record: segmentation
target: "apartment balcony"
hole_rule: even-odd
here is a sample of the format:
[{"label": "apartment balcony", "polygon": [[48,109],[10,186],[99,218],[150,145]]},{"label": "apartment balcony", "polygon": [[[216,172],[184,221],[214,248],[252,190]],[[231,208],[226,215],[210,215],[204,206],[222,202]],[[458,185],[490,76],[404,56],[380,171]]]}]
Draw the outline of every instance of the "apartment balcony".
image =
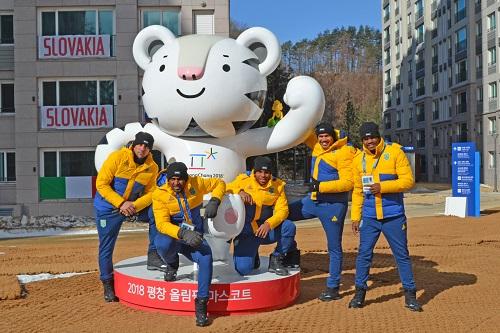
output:
[{"label": "apartment balcony", "polygon": [[457,104],[456,107],[456,113],[458,114],[465,113],[467,110],[467,105],[465,104]]},{"label": "apartment balcony", "polygon": [[489,98],[489,111],[496,111],[498,108],[498,101],[497,97],[491,97],[493,98]]},{"label": "apartment balcony", "polygon": [[385,79],[384,81],[384,85],[386,88],[391,86],[391,79],[389,78],[390,79]]},{"label": "apartment balcony", "polygon": [[412,29],[413,29],[410,23],[409,25],[408,23],[407,28],[407,38],[411,38],[412,36]]},{"label": "apartment balcony", "polygon": [[388,65],[390,62],[390,57],[386,57],[388,58],[385,58],[384,63],[386,65]]},{"label": "apartment balcony", "polygon": [[384,50],[386,50],[391,47],[390,39],[384,39]]},{"label": "apartment balcony", "polygon": [[[424,12],[423,8],[419,9],[419,10],[415,12],[415,16],[416,22],[423,18]],[[420,25],[416,23],[415,26],[416,26]]]},{"label": "apartment balcony", "polygon": [[489,29],[487,33],[487,47],[488,49],[495,46],[496,44],[496,27]]}]

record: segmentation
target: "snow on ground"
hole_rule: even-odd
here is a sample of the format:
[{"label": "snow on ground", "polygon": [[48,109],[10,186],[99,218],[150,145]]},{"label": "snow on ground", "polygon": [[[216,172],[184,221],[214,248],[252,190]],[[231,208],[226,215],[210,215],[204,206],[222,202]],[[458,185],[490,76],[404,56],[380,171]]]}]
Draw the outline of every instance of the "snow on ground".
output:
[{"label": "snow on ground", "polygon": [[[97,234],[97,229],[72,229],[52,228],[41,230],[19,229],[14,229],[0,230],[0,239],[24,238],[31,237],[56,236],[81,235],[93,235]],[[139,228],[135,229],[130,229],[132,230],[123,229],[119,232],[138,232],[147,231],[149,228]]]},{"label": "snow on ground", "polygon": [[45,273],[30,275],[17,275],[18,280],[21,284],[25,284],[33,282],[46,280],[60,278],[66,278],[79,275],[91,273],[93,272],[84,272],[76,273],[71,273],[53,274]]}]

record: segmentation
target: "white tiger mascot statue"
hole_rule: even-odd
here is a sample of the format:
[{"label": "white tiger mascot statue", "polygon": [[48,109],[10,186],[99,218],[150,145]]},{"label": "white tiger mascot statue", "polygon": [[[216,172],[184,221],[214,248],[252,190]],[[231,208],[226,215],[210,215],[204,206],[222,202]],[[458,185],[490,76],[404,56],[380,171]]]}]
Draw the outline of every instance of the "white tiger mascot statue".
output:
[{"label": "white tiger mascot statue", "polygon": [[[111,152],[119,149],[133,138],[138,131],[149,132],[154,138],[154,148],[162,152],[168,160],[173,158],[186,164],[191,175],[223,178],[226,182],[231,181],[240,173],[245,172],[245,161],[247,157],[285,150],[302,143],[316,123],[320,121],[324,111],[324,94],[319,84],[312,77],[298,76],[289,81],[283,100],[291,109],[275,127],[250,128],[262,114],[267,88],[266,77],[276,69],[281,59],[280,45],[274,34],[266,29],[258,27],[247,29],[236,39],[211,35],[188,35],[177,38],[164,26],[154,25],[141,30],[133,42],[133,55],[138,66],[144,70],[142,85],[144,109],[153,122],[143,126],[139,123],[128,123],[123,130],[116,128],[106,134],[106,140],[96,148],[95,163],[97,171]],[[238,195],[227,196],[220,205],[216,221],[209,223],[208,232],[214,236],[229,239],[239,234],[244,222],[244,206]],[[164,44],[151,57],[148,51],[153,43],[160,41]],[[237,221],[223,221],[225,216],[234,218],[234,214],[227,214],[227,209],[235,209]],[[265,49],[264,55],[256,55],[255,48]]]}]

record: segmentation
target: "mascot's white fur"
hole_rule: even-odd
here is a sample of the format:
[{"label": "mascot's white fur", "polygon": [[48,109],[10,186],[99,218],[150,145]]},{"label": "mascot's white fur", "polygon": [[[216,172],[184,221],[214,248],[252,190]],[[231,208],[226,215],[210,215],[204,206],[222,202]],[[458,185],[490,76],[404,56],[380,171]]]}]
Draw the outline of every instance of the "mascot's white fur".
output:
[{"label": "mascot's white fur", "polygon": [[[268,127],[249,129],[261,116],[267,89],[266,77],[276,69],[281,59],[280,45],[274,34],[263,28],[251,28],[243,32],[236,40],[212,35],[189,35],[177,38],[164,26],[149,26],[138,33],[133,45],[133,55],[138,66],[144,70],[143,87],[143,100],[145,111],[152,121],[144,126],[138,123],[127,124],[123,130],[116,128],[106,134],[106,142],[96,147],[95,164],[98,171],[111,152],[119,149],[133,138],[138,131],[149,132],[154,138],[154,148],[162,152],[167,159],[173,158],[186,164],[191,175],[223,178],[226,182],[231,181],[240,173],[245,172],[245,161],[247,157],[281,151],[302,143],[315,124],[320,121],[324,110],[324,94],[319,84],[311,77],[301,76],[293,78],[287,85],[284,102],[290,106],[289,112],[272,129]],[[218,221],[209,224],[209,232],[216,237],[231,238],[240,233],[244,220],[244,207],[238,195],[226,197],[218,211]],[[151,57],[148,51],[154,42],[164,43]]]}]

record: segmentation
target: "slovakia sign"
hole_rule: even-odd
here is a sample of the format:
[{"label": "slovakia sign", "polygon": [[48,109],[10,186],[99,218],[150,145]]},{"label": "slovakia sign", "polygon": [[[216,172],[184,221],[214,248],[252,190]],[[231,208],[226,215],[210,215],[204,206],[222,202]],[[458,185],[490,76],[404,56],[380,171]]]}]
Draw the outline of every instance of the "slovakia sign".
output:
[{"label": "slovakia sign", "polygon": [[113,105],[81,105],[79,106],[43,106],[40,108],[41,126],[42,129],[84,129],[107,128],[111,128],[114,126],[113,115]]},{"label": "slovakia sign", "polygon": [[55,58],[74,58],[97,57],[110,57],[110,35],[64,35],[60,36],[39,36],[38,49],[38,55],[40,59]]},{"label": "slovakia sign", "polygon": [[475,143],[473,142],[452,143],[452,193],[453,197],[467,197],[467,216],[479,216],[480,210],[479,173],[480,161],[479,154],[476,150]]}]

